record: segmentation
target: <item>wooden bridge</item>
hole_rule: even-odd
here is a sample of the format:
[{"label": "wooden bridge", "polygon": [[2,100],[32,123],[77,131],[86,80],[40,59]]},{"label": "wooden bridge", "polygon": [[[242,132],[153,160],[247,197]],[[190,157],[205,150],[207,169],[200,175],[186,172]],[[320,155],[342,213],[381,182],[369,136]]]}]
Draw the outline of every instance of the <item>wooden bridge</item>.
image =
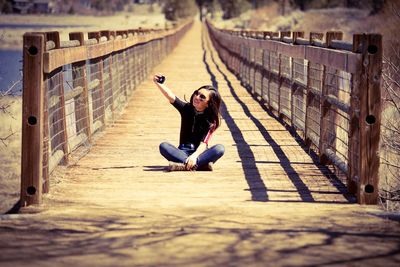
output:
[{"label": "wooden bridge", "polygon": [[[335,97],[315,86],[317,73],[322,75],[319,81],[326,88],[325,76],[333,67],[336,84],[349,82],[358,86],[356,72],[360,69],[351,69],[363,56],[354,52],[319,47],[317,51],[306,51],[309,44],[285,44],[285,33],[277,41],[272,34],[256,38],[258,33],[238,33],[219,30],[196,21],[167,31],[147,33],[131,31],[90,33],[87,41],[80,32],[71,34],[71,41],[62,44],[55,33],[25,35],[25,71],[35,69],[42,78],[38,80],[24,74],[24,121],[21,205],[41,203],[23,208],[20,213],[2,216],[0,222],[0,266],[17,266],[28,263],[34,266],[206,266],[398,266],[400,259],[400,226],[375,206],[358,205],[376,201],[376,180],[352,179],[350,173],[360,173],[354,166],[364,166],[347,150],[354,136],[336,129],[343,127],[337,114],[346,117],[349,126],[354,110],[345,85]],[[158,146],[161,141],[178,142],[179,117],[153,84],[150,73],[165,73],[169,87],[179,96],[188,98],[193,90],[205,84],[215,84],[223,98],[223,123],[212,142],[224,144],[227,153],[215,164],[213,172],[165,172],[167,162],[159,155]],[[303,55],[324,60],[327,66],[301,57],[303,64],[294,55],[294,49],[303,49]],[[321,120],[321,130],[338,136],[334,142],[314,129]],[[359,127],[353,131],[367,140],[375,128],[365,133]],[[285,62],[288,58],[295,75],[285,73]],[[334,53],[340,54],[346,64],[331,59]],[[273,66],[262,71],[258,65]],[[297,34],[296,42],[306,42]],[[288,82],[293,88],[286,95]],[[362,107],[357,116],[366,113]],[[320,121],[311,124],[316,115]],[[330,113],[325,107],[335,111],[335,116]],[[316,114],[318,104],[323,111]],[[370,113],[376,120],[380,114]],[[314,82],[307,73],[314,73]],[[366,162],[376,162],[370,156]],[[349,192],[347,184],[354,186]]]}]

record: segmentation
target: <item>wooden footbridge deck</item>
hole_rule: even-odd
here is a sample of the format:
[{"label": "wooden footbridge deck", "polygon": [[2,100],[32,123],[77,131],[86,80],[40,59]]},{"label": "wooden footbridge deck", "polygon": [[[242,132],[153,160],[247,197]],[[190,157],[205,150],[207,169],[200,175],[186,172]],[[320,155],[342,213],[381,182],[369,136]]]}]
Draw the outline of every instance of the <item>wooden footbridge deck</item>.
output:
[{"label": "wooden footbridge deck", "polygon": [[344,182],[329,168],[318,163],[317,159],[274,116],[258,103],[221,61],[210,40],[206,27],[196,21],[176,47],[152,72],[166,74],[168,86],[179,96],[188,98],[193,90],[205,84],[216,84],[223,99],[223,123],[212,142],[225,145],[226,153],[215,165],[213,172],[164,172],[166,162],[159,153],[158,144],[163,141],[178,142],[179,128],[179,115],[154,86],[150,75],[135,89],[126,108],[118,118],[102,132],[94,136],[90,148],[83,146],[70,155],[68,167],[58,166],[50,177],[51,190],[43,198],[42,205],[25,207],[20,214],[5,215],[0,218],[0,266],[19,266],[27,264],[34,266],[315,266],[398,266],[400,259],[400,228],[398,222],[390,220],[375,206],[360,206],[352,194],[348,194]]}]

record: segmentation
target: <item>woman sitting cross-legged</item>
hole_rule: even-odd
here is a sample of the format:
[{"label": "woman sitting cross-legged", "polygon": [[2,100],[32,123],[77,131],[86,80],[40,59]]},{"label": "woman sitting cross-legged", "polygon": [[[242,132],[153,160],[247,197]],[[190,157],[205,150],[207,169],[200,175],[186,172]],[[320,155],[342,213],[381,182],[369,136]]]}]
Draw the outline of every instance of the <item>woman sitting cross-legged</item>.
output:
[{"label": "woman sitting cross-legged", "polygon": [[223,155],[225,150],[223,145],[219,144],[209,148],[208,143],[215,130],[220,126],[220,113],[221,97],[218,91],[214,87],[207,85],[201,87],[193,92],[189,103],[181,100],[163,83],[164,76],[155,74],[153,80],[162,93],[179,112],[181,116],[180,143],[178,147],[166,142],[160,143],[160,153],[170,162],[169,167],[169,171],[186,170],[212,170],[212,164],[216,162]]}]

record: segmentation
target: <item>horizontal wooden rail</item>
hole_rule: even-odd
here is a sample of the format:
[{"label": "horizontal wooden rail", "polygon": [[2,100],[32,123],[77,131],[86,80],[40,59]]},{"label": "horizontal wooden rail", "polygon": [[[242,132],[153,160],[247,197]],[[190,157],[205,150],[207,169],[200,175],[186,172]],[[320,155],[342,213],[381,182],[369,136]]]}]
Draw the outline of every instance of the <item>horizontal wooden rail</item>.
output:
[{"label": "horizontal wooden rail", "polygon": [[161,30],[143,29],[133,29],[121,31],[102,31],[85,33],[75,32],[69,34],[70,40],[61,41],[58,32],[24,33],[23,84],[23,112],[21,174],[21,206],[40,203],[42,195],[50,190],[49,175],[58,164],[68,165],[70,153],[80,146],[86,146],[92,142],[92,135],[112,123],[124,108],[137,85],[144,80],[154,66],[160,62],[176,45],[192,24],[190,20],[170,29]]},{"label": "horizontal wooden rail", "polygon": [[357,195],[358,203],[375,204],[378,198],[378,169],[379,165],[378,150],[380,135],[380,83],[382,67],[382,37],[378,34],[354,34],[352,43],[342,42],[342,32],[328,32],[325,36],[321,33],[311,33],[308,39],[304,39],[304,32],[282,32],[254,31],[218,29],[208,20],[207,25],[213,43],[223,61],[249,91],[294,130],[301,135],[305,143],[317,152],[322,164],[331,164],[347,177],[348,191]]},{"label": "horizontal wooden rail", "polygon": [[120,51],[136,45],[145,43],[159,39],[162,39],[175,34],[180,31],[183,26],[173,29],[167,30],[163,32],[148,32],[147,34],[127,35],[122,36],[120,35],[113,39],[107,39],[107,37],[103,36],[98,40],[92,38],[85,43],[85,46],[79,46],[74,40],[64,44],[64,48],[77,47],[73,50],[69,49],[61,49],[46,51],[44,54],[44,72],[49,73],[61,66],[88,59],[96,58]]}]

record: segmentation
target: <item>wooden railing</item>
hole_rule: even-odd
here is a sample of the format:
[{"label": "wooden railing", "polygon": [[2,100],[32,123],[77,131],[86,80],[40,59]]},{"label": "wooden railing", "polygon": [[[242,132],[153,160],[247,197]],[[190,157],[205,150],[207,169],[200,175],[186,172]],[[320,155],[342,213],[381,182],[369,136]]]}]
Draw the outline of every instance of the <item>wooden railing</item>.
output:
[{"label": "wooden railing", "polygon": [[49,175],[59,163],[67,165],[72,151],[85,144],[90,144],[94,134],[113,122],[126,105],[132,92],[139,83],[145,79],[153,67],[161,61],[175,46],[184,33],[188,30],[192,23],[186,22],[172,29],[160,30],[148,30],[140,29],[121,31],[111,31],[89,32],[86,40],[84,32],[69,33],[70,41],[61,41],[58,32],[28,33],[24,34],[23,53],[23,106],[21,180],[21,205],[24,206],[41,202],[42,194],[49,191]]},{"label": "wooden railing", "polygon": [[310,39],[304,39],[304,32],[282,32],[278,33],[259,31],[242,31],[218,29],[212,23],[207,22],[211,38],[221,58],[227,66],[253,95],[268,108],[274,112],[294,131],[300,135],[308,146],[314,148],[323,164],[332,164],[347,177],[348,191],[357,195],[358,203],[375,204],[378,198],[378,181],[379,157],[378,153],[380,134],[381,105],[380,84],[382,68],[382,36],[377,34],[354,34],[352,44],[341,41],[343,34],[339,32],[328,32],[323,42],[323,33],[310,33]]}]

